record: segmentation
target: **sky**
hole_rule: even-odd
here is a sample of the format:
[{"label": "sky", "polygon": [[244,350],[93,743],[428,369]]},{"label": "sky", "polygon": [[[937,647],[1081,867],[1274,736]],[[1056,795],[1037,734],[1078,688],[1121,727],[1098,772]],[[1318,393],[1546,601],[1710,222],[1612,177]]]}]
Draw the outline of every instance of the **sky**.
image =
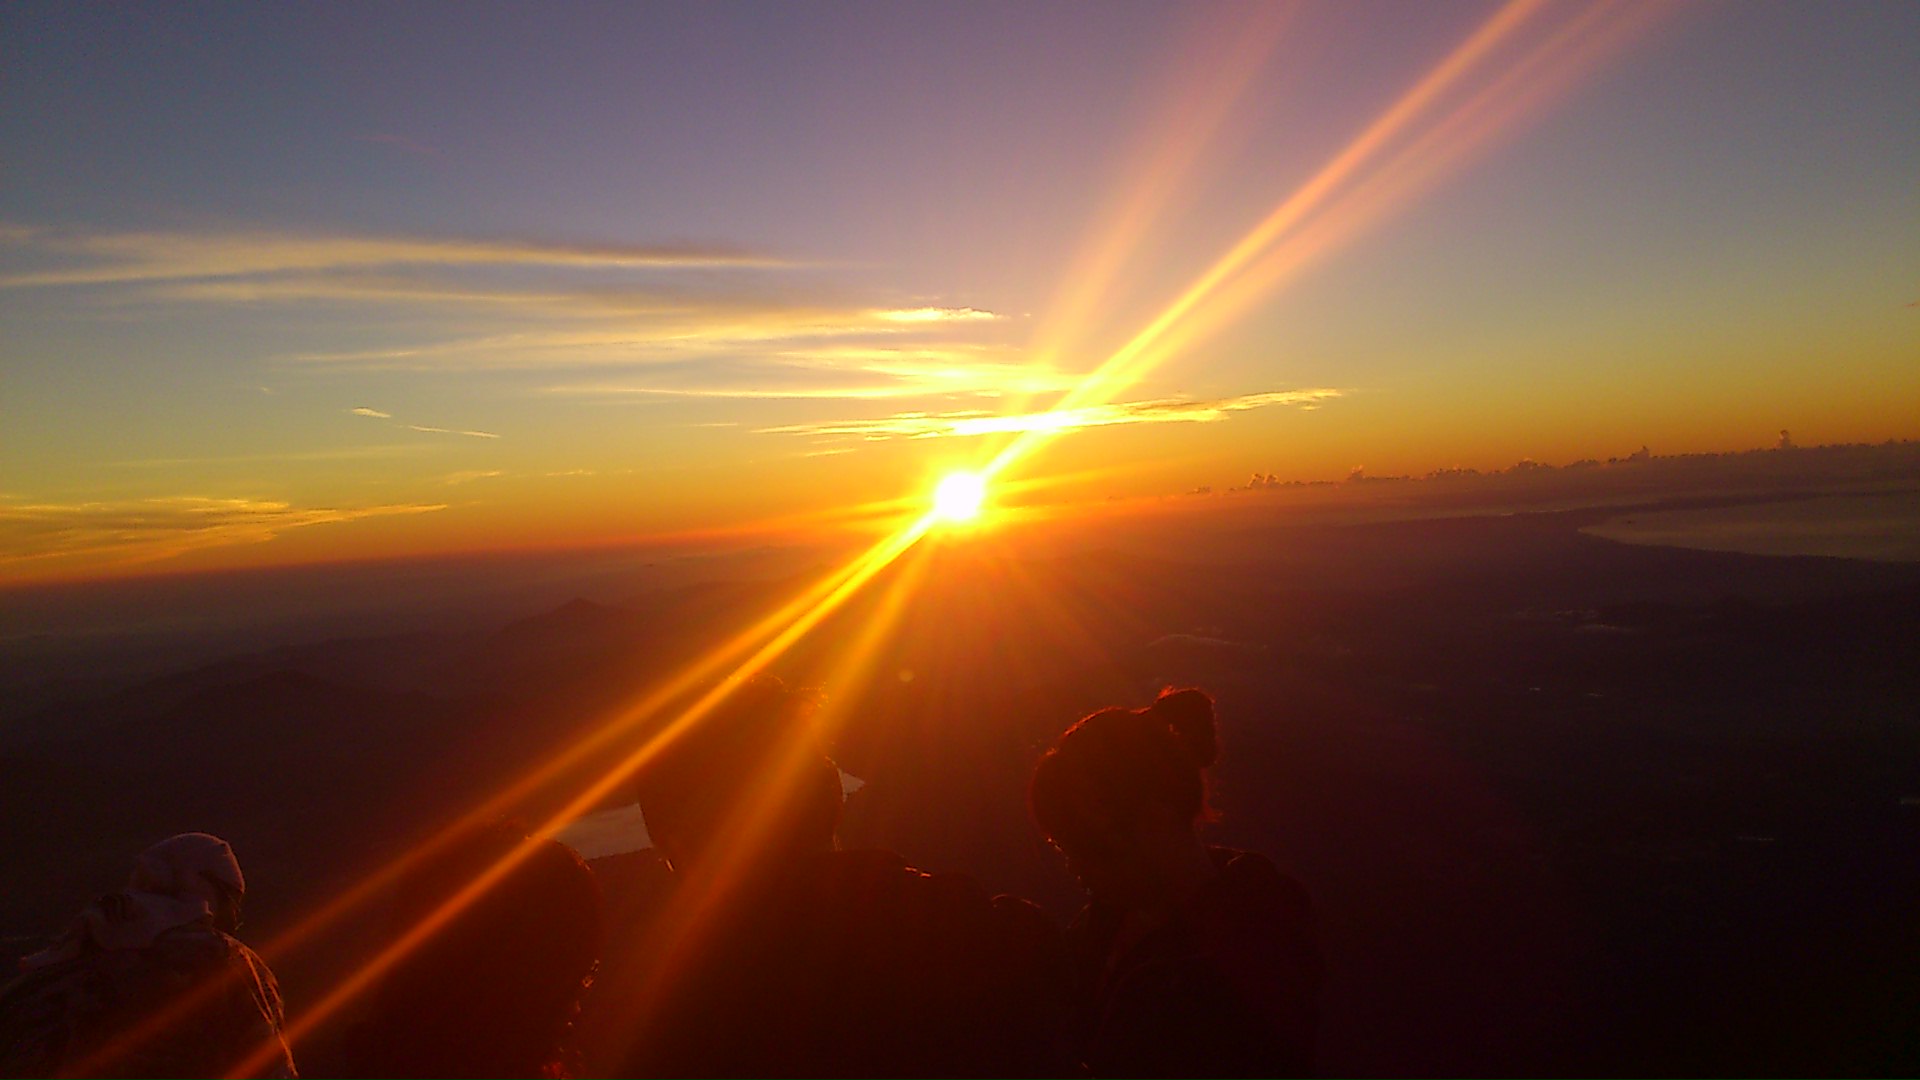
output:
[{"label": "sky", "polygon": [[6,4],[0,18],[0,583],[732,533],[839,521],[848,509],[924,495],[946,471],[989,465],[1003,492],[1062,501],[1162,494],[1269,473],[1288,480],[1390,473],[1763,446],[1789,428],[1800,445],[1920,436],[1920,4],[1610,4],[1513,3],[433,5]]}]

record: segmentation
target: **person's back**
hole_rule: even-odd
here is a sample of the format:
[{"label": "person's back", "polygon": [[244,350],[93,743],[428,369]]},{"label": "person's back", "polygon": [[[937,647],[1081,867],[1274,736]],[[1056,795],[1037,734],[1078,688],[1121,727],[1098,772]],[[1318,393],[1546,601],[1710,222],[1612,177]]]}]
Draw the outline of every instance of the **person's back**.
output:
[{"label": "person's back", "polygon": [[1296,1076],[1312,1072],[1318,989],[1323,978],[1310,901],[1304,888],[1259,854],[1211,847],[1220,875],[1158,926],[1128,942],[1126,911],[1094,899],[1069,928],[1082,1006],[1077,1022],[1086,1066],[1093,1076]]},{"label": "person's back", "polygon": [[236,927],[244,882],[225,842],[203,834],[182,834],[143,852],[127,890],[107,895],[87,908],[60,941],[21,961],[21,973],[0,989],[0,1075],[221,1076],[266,1045],[275,1047],[266,1075],[293,1076],[294,1066],[280,1034],[285,1020],[277,985],[265,962],[227,931]]},{"label": "person's back", "polygon": [[572,1074],[566,1035],[593,971],[601,943],[602,897],[597,879],[572,849],[554,840],[530,840],[514,822],[499,822],[467,831],[413,870],[398,888],[390,918],[390,936],[396,939],[434,916],[491,867],[518,852],[521,860],[487,890],[477,895],[380,978],[368,1011],[347,1037],[347,1059],[334,1071],[359,1076],[464,1077],[561,1076]]},{"label": "person's back", "polygon": [[1104,709],[1078,721],[1037,764],[1029,791],[1036,822],[1089,892],[1089,903],[1071,930],[1079,977],[1078,1040],[1083,1063],[1094,1076],[1273,1076],[1311,1072],[1322,967],[1307,891],[1261,856],[1205,846],[1197,830],[1214,816],[1207,804],[1206,770],[1219,754],[1212,698],[1197,689],[1169,690],[1145,710]]},{"label": "person's back", "polygon": [[833,850],[842,794],[839,770],[808,737],[809,702],[769,678],[746,683],[699,729],[663,753],[638,783],[640,801],[654,845],[673,866],[674,888],[651,932],[649,985],[627,1004],[632,1034],[625,1075],[1016,1075],[1050,1071],[1069,974],[1058,928],[1029,903],[991,898],[967,877],[923,873],[890,852]]},{"label": "person's back", "polygon": [[743,888],[715,915],[698,962],[657,1002],[623,1071],[631,1075],[756,1076],[887,1076],[1032,1075],[1066,1064],[1058,1052],[1069,971],[1061,934],[1046,915],[1025,901],[990,897],[966,876],[923,873],[889,851],[822,852]]}]

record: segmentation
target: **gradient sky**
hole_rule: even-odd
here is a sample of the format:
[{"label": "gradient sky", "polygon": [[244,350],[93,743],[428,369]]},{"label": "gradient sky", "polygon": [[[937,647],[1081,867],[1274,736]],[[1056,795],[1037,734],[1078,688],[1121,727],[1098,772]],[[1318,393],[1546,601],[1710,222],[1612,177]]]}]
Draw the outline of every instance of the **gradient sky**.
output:
[{"label": "gradient sky", "polygon": [[1787,427],[1802,444],[1920,437],[1920,5],[1908,4],[1511,4],[5,5],[0,11],[0,581],[586,541],[735,526],[923,492],[944,469],[983,463],[1023,427],[1056,432],[1005,478],[1062,477],[1055,498],[1148,494],[1237,481],[1256,470],[1305,479],[1619,454],[1753,448]]}]

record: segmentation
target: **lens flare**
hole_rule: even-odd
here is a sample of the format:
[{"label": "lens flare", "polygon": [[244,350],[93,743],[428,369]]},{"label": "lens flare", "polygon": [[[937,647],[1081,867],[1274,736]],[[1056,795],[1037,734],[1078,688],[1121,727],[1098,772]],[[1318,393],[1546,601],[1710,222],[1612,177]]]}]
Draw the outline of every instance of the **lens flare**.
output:
[{"label": "lens flare", "polygon": [[981,474],[969,472],[956,472],[946,476],[938,483],[933,496],[933,512],[938,519],[949,524],[971,523],[979,518],[986,496],[986,480]]}]

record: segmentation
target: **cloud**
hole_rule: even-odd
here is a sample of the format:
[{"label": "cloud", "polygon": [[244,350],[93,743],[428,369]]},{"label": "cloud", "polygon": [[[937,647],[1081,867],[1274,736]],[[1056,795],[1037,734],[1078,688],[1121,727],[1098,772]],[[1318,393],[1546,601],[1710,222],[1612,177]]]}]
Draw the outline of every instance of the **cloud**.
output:
[{"label": "cloud", "polygon": [[147,283],[406,266],[613,269],[725,267],[773,267],[787,264],[769,257],[726,248],[689,245],[574,245],[546,242],[311,234],[265,231],[213,233],[146,232],[75,234],[32,228],[0,228],[0,243],[28,247],[62,261],[82,263],[0,277],[0,288]]},{"label": "cloud", "polygon": [[45,503],[0,502],[0,566],[47,559],[108,556],[124,563],[142,563],[174,557],[191,551],[236,544],[265,542],[289,530],[325,524],[340,524],[376,517],[425,513],[446,509],[445,504],[410,504],[344,508],[300,507],[280,501],[192,496],[175,496],[113,502]]},{"label": "cloud", "polygon": [[407,424],[403,425],[410,430],[426,433],[447,434],[453,434],[477,438],[490,439],[499,439],[499,434],[474,430],[460,430],[441,427]]},{"label": "cloud", "polygon": [[485,479],[497,478],[503,475],[502,470],[469,470],[452,473],[442,479],[444,483],[450,485],[459,485]]},{"label": "cloud", "polygon": [[[1022,361],[1016,352],[990,339],[1005,335],[1008,316],[976,306],[930,302],[922,297],[888,303],[869,296],[822,296],[770,290],[766,277],[734,272],[796,265],[720,247],[595,245],[277,232],[177,232],[73,233],[0,225],[0,245],[17,271],[0,277],[0,289],[74,285],[125,286],[113,299],[151,303],[393,306],[409,326],[427,325],[420,308],[458,308],[438,313],[456,336],[423,339],[418,329],[346,349],[317,338],[268,359],[285,364],[358,370],[439,371],[646,368],[645,378],[547,388],[553,394],[602,397],[870,398],[1057,392],[1076,377]],[[487,437],[492,433],[409,424],[417,430]],[[355,415],[393,420],[386,410],[360,406]],[[634,276],[635,269],[702,273]],[[673,372],[675,362],[703,370]]]},{"label": "cloud", "polygon": [[[474,430],[455,429],[437,426],[421,425],[396,421],[396,425],[417,432],[440,434],[452,434],[485,439],[497,439],[501,437],[496,433]],[[393,414],[364,406],[346,410],[351,415],[384,420],[393,420]]]},{"label": "cloud", "polygon": [[934,346],[916,345],[885,346],[851,345],[786,350],[762,356],[705,358],[653,363],[639,373],[558,383],[541,388],[545,395],[639,401],[678,398],[749,400],[861,400],[970,397],[997,399],[1004,396],[1060,393],[1078,384],[1083,376],[1044,365],[1020,361],[1017,350],[991,345],[948,343]]},{"label": "cloud", "polygon": [[107,462],[102,464],[119,468],[162,468],[199,465],[300,461],[326,461],[383,458],[413,454],[424,450],[421,444],[417,443],[345,447],[317,450],[233,455],[138,459]]},{"label": "cloud", "polygon": [[[878,358],[890,357],[905,365],[961,355],[968,349],[993,347],[924,340],[926,335],[990,322],[965,314],[976,309],[938,309],[954,313],[951,318],[895,319],[895,309],[784,304],[768,300],[658,299],[619,312],[618,325],[555,327],[371,349],[291,354],[283,359],[293,362],[368,369],[432,370],[653,365],[678,359],[755,355],[765,362],[799,366],[844,366],[864,352],[872,369],[879,370]],[[923,338],[905,345],[896,340],[910,332]]]},{"label": "cloud", "polygon": [[875,315],[883,321],[901,323],[920,323],[966,321],[1000,321],[1004,316],[988,311],[971,308],[920,307],[909,309],[897,309],[877,311]]},{"label": "cloud", "polygon": [[942,412],[904,412],[873,419],[787,425],[756,429],[756,433],[863,439],[869,441],[974,436],[1032,431],[1062,433],[1089,428],[1141,423],[1212,422],[1225,419],[1230,413],[1279,405],[1307,409],[1344,394],[1338,389],[1318,388],[1263,393],[1200,401],[1175,398],[1133,401],[1059,410],[1003,415],[977,410]]},{"label": "cloud", "polygon": [[645,307],[657,294],[628,289],[586,288],[570,291],[505,287],[498,283],[479,283],[432,275],[379,273],[362,270],[339,270],[316,274],[305,273],[164,282],[144,285],[143,295],[162,300],[215,304],[252,304],[322,302],[374,304],[432,304],[484,307],[557,309],[567,307],[606,313]]}]

